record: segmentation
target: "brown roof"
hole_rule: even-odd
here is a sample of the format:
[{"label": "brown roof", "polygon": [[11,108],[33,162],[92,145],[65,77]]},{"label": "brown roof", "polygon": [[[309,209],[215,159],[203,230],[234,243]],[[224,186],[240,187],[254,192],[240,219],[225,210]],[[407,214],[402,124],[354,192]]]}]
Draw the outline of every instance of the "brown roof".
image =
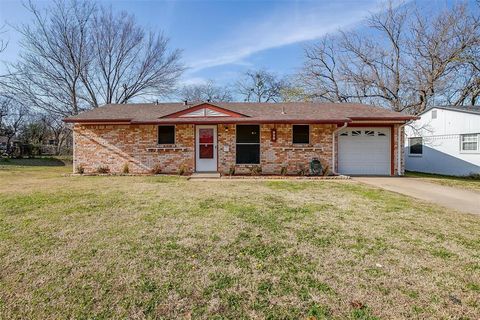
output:
[{"label": "brown roof", "polygon": [[[368,105],[351,103],[309,103],[305,102],[277,103],[211,102],[185,105],[184,103],[116,104],[106,105],[65,119],[66,122],[109,122],[142,123],[235,123],[255,122],[260,123],[271,122],[282,123],[294,122],[317,123],[342,123],[357,120],[384,121],[404,121],[415,119],[415,117],[381,108]],[[172,115],[188,109],[196,109],[209,105],[240,115],[236,117],[177,117]]]}]

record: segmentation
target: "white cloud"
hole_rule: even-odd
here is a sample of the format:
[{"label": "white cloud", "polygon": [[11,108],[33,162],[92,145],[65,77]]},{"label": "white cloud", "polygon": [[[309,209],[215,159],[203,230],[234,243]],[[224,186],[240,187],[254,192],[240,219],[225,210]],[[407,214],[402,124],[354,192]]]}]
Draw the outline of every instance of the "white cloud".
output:
[{"label": "white cloud", "polygon": [[377,11],[382,8],[377,1],[360,1],[358,2],[349,2],[342,4],[330,4],[323,2],[312,7],[312,3],[302,3],[293,11],[284,10],[273,12],[260,21],[246,21],[238,26],[230,35],[227,40],[211,44],[206,53],[198,52],[195,59],[190,65],[189,74],[208,68],[233,63],[246,63],[244,59],[255,53],[265,50],[316,39],[350,25],[357,23],[366,17],[369,13]]}]

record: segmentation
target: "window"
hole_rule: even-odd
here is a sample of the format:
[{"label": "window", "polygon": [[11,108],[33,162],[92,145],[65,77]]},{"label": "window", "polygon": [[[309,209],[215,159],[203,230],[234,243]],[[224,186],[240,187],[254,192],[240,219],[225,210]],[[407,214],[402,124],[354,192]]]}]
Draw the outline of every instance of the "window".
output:
[{"label": "window", "polygon": [[423,138],[419,137],[414,137],[416,138],[409,138],[409,154],[414,155],[422,155],[423,153]]},{"label": "window", "polygon": [[260,164],[260,125],[236,125],[236,164]]},{"label": "window", "polygon": [[437,110],[432,110],[431,114],[431,118],[434,119],[438,118],[437,117]]},{"label": "window", "polygon": [[159,126],[158,129],[158,144],[174,144],[175,142],[175,126],[171,125],[167,125],[169,126]]},{"label": "window", "polygon": [[479,150],[479,134],[463,134],[465,135],[461,135],[461,151],[470,152],[475,152]]},{"label": "window", "polygon": [[366,130],[365,132],[364,132],[366,136],[375,136],[375,131]]},{"label": "window", "polygon": [[308,144],[309,142],[309,125],[293,125],[292,130],[292,142],[295,144]]}]

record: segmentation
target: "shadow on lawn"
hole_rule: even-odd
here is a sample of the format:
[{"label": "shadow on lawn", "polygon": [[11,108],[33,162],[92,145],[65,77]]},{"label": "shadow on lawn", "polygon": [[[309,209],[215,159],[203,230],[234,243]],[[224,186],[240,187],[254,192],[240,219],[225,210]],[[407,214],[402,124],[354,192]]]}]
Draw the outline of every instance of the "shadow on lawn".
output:
[{"label": "shadow on lawn", "polygon": [[68,164],[68,160],[64,160],[56,158],[48,157],[50,158],[36,158],[14,159],[0,159],[0,166],[53,166],[65,166]]}]

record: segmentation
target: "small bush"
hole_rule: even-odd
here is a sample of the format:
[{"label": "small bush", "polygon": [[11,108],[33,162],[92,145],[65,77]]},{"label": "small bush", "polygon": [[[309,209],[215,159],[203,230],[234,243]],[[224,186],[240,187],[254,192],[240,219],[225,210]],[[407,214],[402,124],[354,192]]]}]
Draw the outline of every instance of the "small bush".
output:
[{"label": "small bush", "polygon": [[76,169],[76,173],[81,174],[83,174],[85,171],[85,169],[83,165],[81,164],[77,166]]},{"label": "small bush", "polygon": [[280,172],[281,175],[284,176],[286,175],[288,171],[287,166],[282,166]]},{"label": "small bush", "polygon": [[261,166],[254,166],[250,168],[250,172],[252,176],[256,176],[261,175],[262,171],[262,170]]},{"label": "small bush", "polygon": [[128,163],[125,163],[122,168],[122,172],[123,174],[127,174],[131,171],[129,171],[129,167]]},{"label": "small bush", "polygon": [[178,175],[182,175],[181,176],[185,174],[187,170],[185,166],[183,165],[181,165],[178,171]]},{"label": "small bush", "polygon": [[330,171],[329,169],[329,165],[328,164],[324,166],[323,165],[322,174],[324,176],[325,176],[329,175]]},{"label": "small bush", "polygon": [[160,164],[156,164],[152,167],[151,172],[153,174],[158,174],[162,173],[162,166],[161,168]]},{"label": "small bush", "polygon": [[102,174],[107,174],[111,171],[110,170],[108,166],[99,166],[96,171],[97,173]]},{"label": "small bush", "polygon": [[476,180],[480,180],[480,173],[472,173],[467,176],[470,179]]},{"label": "small bush", "polygon": [[230,166],[228,174],[231,176],[235,175],[235,173],[236,169],[234,165]]}]

